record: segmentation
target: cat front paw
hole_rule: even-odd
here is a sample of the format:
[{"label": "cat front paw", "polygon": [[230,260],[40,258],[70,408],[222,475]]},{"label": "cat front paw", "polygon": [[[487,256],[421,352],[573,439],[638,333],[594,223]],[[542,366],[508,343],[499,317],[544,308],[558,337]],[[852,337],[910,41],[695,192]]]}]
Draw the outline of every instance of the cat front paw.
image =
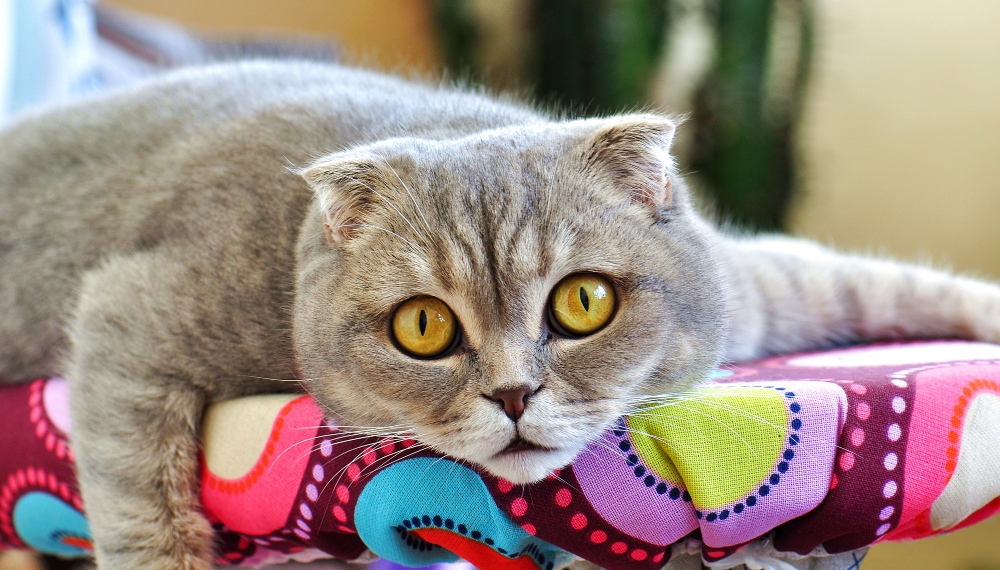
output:
[{"label": "cat front paw", "polygon": [[122,522],[111,525],[93,524],[96,565],[98,570],[211,570],[213,566],[213,554],[212,547],[214,534],[208,521],[193,508],[184,512],[174,513],[167,521],[146,519],[142,517],[131,518],[125,513],[119,513]]}]

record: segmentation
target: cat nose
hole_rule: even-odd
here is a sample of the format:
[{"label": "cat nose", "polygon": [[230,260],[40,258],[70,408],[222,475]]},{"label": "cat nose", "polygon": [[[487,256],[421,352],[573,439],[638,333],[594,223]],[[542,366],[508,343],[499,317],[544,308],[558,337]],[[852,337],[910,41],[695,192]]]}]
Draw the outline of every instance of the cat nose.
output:
[{"label": "cat nose", "polygon": [[529,397],[534,394],[536,390],[526,385],[523,385],[515,388],[495,390],[488,398],[502,404],[505,415],[513,421],[516,422],[523,414]]}]

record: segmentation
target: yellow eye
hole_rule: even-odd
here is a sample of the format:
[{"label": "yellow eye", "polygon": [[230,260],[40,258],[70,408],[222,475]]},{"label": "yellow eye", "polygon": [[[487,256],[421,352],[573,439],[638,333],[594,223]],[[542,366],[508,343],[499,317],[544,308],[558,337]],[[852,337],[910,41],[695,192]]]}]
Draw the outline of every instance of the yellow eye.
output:
[{"label": "yellow eye", "polygon": [[422,296],[409,299],[397,308],[392,319],[392,333],[398,343],[406,352],[419,357],[432,357],[439,356],[451,347],[457,332],[456,319],[448,307],[441,301],[433,297]]},{"label": "yellow eye", "polygon": [[616,301],[614,291],[609,281],[595,274],[576,274],[563,279],[555,288],[551,302],[552,314],[558,325],[570,333],[576,335],[588,335],[598,330],[610,321],[616,305]]}]

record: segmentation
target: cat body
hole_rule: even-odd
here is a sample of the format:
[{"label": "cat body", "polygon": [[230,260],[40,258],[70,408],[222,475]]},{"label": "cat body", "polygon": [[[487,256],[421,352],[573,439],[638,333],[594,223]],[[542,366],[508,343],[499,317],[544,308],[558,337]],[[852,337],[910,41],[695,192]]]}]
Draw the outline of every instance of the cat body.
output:
[{"label": "cat body", "polygon": [[[412,434],[425,444],[519,482],[532,481],[567,463],[617,417],[649,398],[691,387],[717,362],[865,340],[943,336],[1000,341],[1000,288],[907,265],[834,254],[813,244],[777,237],[739,239],[724,236],[694,212],[668,153],[674,125],[661,116],[637,115],[569,121],[481,94],[421,85],[362,71],[310,64],[254,62],[185,71],[115,94],[22,118],[0,134],[0,380],[17,382],[61,373],[70,379],[78,473],[101,568],[209,568],[212,531],[197,509],[197,430],[205,404],[242,395],[306,388],[331,415],[350,428]],[[615,291],[613,316],[590,334],[569,334],[552,320],[552,291],[571,275],[602,275]],[[401,304],[414,297],[438,299],[451,309],[458,331],[448,349],[428,359],[408,354],[391,323]]]}]

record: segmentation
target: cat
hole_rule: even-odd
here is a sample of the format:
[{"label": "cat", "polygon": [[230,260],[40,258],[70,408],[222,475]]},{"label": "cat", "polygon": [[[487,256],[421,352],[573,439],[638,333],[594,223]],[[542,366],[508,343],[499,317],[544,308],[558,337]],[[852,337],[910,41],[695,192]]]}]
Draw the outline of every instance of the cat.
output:
[{"label": "cat", "polygon": [[99,569],[206,569],[211,566],[212,530],[198,509],[198,428],[203,409],[211,402],[264,392],[307,390],[337,422],[351,429],[413,434],[422,443],[520,484],[537,480],[570,461],[617,418],[653,396],[681,391],[701,382],[718,362],[861,341],[921,337],[958,337],[1000,342],[1000,287],[918,267],[844,255],[790,237],[728,237],[697,214],[669,151],[676,125],[657,113],[570,120],[472,90],[417,83],[361,70],[315,64],[256,61],[185,70],[121,91],[23,117],[0,132],[0,376],[11,383],[60,374],[71,380],[72,443]]}]

